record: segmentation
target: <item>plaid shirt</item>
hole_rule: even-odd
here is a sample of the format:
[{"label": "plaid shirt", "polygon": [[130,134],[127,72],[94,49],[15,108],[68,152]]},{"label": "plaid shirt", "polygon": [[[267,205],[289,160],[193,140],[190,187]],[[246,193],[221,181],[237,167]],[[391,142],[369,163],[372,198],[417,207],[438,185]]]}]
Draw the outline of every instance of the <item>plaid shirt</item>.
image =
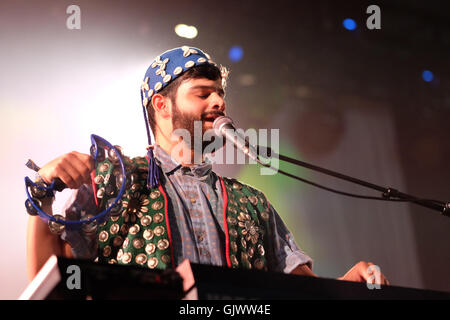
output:
[{"label": "plaid shirt", "polygon": [[[224,204],[221,183],[217,176],[212,170],[212,164],[207,162],[189,167],[183,166],[170,157],[164,150],[157,146],[154,150],[155,158],[163,174],[159,176],[161,183],[168,196],[168,211],[176,266],[186,258],[195,263],[206,264],[220,266],[226,266],[225,247],[225,237],[222,213]],[[312,259],[297,246],[293,237],[274,208],[270,205],[272,236],[271,240],[275,249],[275,261],[268,261],[270,269],[281,272],[290,273],[297,265],[308,264],[312,269]],[[67,215],[72,219],[80,216],[83,210],[89,214],[97,213],[97,208],[94,201],[92,187],[84,184],[80,189],[76,190],[64,208]],[[95,258],[97,254],[96,245],[96,238],[89,237],[78,231],[67,231],[62,234],[62,239],[70,243],[75,257],[84,258]]]}]

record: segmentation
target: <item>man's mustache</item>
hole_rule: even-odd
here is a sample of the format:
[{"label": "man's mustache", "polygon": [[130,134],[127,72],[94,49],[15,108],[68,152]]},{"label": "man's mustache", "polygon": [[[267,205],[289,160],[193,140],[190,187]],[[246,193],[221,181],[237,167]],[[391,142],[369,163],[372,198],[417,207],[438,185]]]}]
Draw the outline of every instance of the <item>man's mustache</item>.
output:
[{"label": "man's mustache", "polygon": [[204,113],[201,115],[201,119],[202,121],[213,116],[225,116],[224,112],[220,111],[209,111],[211,112]]}]

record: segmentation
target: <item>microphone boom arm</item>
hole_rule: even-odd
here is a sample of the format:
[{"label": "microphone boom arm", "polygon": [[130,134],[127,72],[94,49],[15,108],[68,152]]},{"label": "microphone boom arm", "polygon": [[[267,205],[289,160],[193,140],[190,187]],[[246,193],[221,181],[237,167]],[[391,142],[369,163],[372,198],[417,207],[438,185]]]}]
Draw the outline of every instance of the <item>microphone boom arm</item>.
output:
[{"label": "microphone boom arm", "polygon": [[[257,145],[257,150],[258,158],[257,162],[266,167],[276,170],[269,165],[262,162],[259,158],[262,149],[266,149],[265,153],[271,158],[275,156],[280,160],[318,172],[327,175],[371,189],[381,192],[383,198],[360,196],[356,196],[360,198],[383,200],[401,201],[405,201],[414,203],[427,208],[441,212],[445,216],[450,217],[450,202],[446,203],[442,201],[426,199],[422,199],[399,191],[393,188],[389,187],[388,188],[380,186],[355,178],[327,169],[292,158],[273,152],[270,148]],[[350,196],[355,196],[351,194],[334,190],[295,176],[280,170],[278,170],[281,173],[290,177],[330,191]]]}]

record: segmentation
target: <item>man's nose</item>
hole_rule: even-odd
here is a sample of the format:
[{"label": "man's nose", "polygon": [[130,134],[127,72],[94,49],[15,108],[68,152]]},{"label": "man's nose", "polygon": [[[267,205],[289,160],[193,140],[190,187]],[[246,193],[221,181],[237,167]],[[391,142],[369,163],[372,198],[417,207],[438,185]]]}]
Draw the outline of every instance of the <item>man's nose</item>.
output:
[{"label": "man's nose", "polygon": [[212,96],[210,109],[212,110],[224,112],[226,107],[225,101],[223,97],[216,93],[213,93]]}]

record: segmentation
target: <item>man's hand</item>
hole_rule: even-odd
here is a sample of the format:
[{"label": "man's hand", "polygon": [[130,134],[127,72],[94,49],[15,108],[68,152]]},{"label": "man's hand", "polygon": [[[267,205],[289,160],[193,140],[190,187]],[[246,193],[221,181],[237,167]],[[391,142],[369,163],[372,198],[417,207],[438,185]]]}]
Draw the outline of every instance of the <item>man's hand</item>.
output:
[{"label": "man's hand", "polygon": [[342,277],[338,278],[338,280],[352,281],[359,282],[367,282],[369,279],[369,283],[376,283],[381,282],[378,284],[385,285],[389,285],[389,281],[386,278],[382,273],[377,271],[379,270],[373,263],[369,262],[360,261],[355,265]]},{"label": "man's hand", "polygon": [[38,173],[45,182],[49,184],[56,178],[60,178],[70,189],[77,189],[85,183],[90,183],[90,173],[93,169],[94,165],[93,159],[90,155],[73,151],[63,155],[51,161],[42,167],[38,172]]}]

